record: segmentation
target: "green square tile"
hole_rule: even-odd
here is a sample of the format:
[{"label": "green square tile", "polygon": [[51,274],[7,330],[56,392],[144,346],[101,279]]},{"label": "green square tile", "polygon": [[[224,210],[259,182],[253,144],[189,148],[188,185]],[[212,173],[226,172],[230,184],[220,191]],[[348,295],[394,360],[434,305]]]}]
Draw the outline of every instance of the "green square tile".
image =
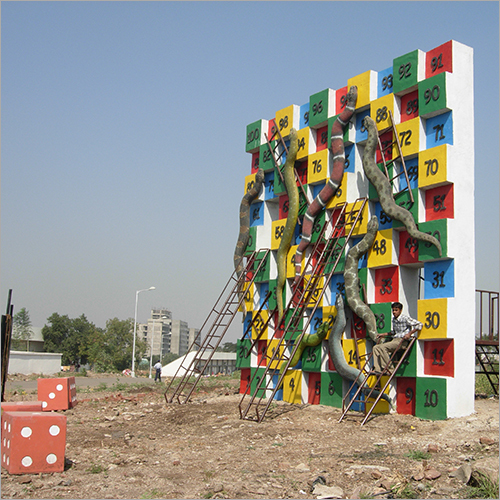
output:
[{"label": "green square tile", "polygon": [[[396,372],[396,377],[416,377],[417,367],[417,342],[415,342],[411,348],[409,352],[399,368]],[[395,364],[397,366],[397,360]]]},{"label": "green square tile", "polygon": [[[251,368],[251,375],[253,379],[251,383],[251,395],[255,395],[260,398],[261,396],[265,394],[265,387],[266,385],[265,380],[261,382],[265,372],[265,368]],[[256,374],[254,378],[255,372]]]},{"label": "green square tile", "polygon": [[321,372],[321,360],[322,348],[321,344],[317,346],[310,346],[306,347],[301,357],[302,361],[302,370],[309,372]]},{"label": "green square tile", "polygon": [[343,393],[343,379],[337,372],[321,372],[321,383],[320,404],[340,408],[342,407]]},{"label": "green square tile", "polygon": [[249,339],[237,339],[237,352],[236,367],[237,369],[246,368],[250,368],[251,357],[250,350],[252,341]]},{"label": "green square tile", "polygon": [[[266,172],[274,169],[275,165],[272,154],[266,141],[260,147],[260,151],[259,160],[260,158],[259,166]],[[274,151],[277,141],[271,141],[271,147]]]},{"label": "green square tile", "polygon": [[368,305],[375,315],[376,318],[377,330],[378,333],[387,333],[391,331],[392,323],[392,314],[391,303],[377,303]]},{"label": "green square tile", "polygon": [[270,269],[270,254],[269,252],[264,260],[265,250],[258,253],[258,254],[256,259],[254,263],[254,270],[257,270],[263,258],[264,261],[258,272],[256,273],[254,281],[258,283],[263,282],[269,281]]},{"label": "green square tile", "polygon": [[418,83],[419,116],[426,118],[439,114],[439,112],[443,112],[448,111],[447,105],[446,86],[446,73],[441,73]]},{"label": "green square tile", "polygon": [[446,379],[423,377],[416,377],[416,384],[415,416],[423,419],[432,420],[443,420],[447,418],[447,384]]},{"label": "green square tile", "polygon": [[393,60],[393,93],[396,94],[407,91],[418,83],[418,49],[402,56],[398,57]]},{"label": "green square tile", "polygon": [[[431,221],[420,223],[418,226],[420,231],[430,234],[440,241],[442,249],[442,257],[447,257],[447,219],[441,219],[439,220]],[[440,258],[438,250],[433,244],[418,240],[418,249],[419,261],[425,261]]]},{"label": "green square tile", "polygon": [[328,110],[331,105],[329,101],[334,95],[331,89],[326,89],[322,91],[317,93],[310,96],[309,103],[309,126],[312,128],[319,128],[324,125],[325,125],[328,119]]},{"label": "green square tile", "polygon": [[253,153],[259,149],[262,144],[264,136],[263,134],[264,128],[264,120],[259,120],[248,125],[246,131],[246,152]]},{"label": "green square tile", "polygon": [[278,167],[274,167],[274,192],[275,196],[277,196],[288,193],[287,192],[286,187],[283,181],[282,181],[278,171]]}]

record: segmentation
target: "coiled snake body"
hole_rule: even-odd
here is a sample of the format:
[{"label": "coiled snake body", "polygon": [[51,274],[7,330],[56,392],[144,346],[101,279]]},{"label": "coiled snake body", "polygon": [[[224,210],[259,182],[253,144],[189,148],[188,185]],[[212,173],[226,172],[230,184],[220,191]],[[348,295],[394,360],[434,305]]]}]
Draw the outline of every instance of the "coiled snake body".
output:
[{"label": "coiled snake body", "polygon": [[285,185],[289,200],[289,208],[286,223],[277,253],[277,276],[276,297],[278,308],[278,325],[283,315],[283,291],[286,279],[286,273],[287,255],[290,248],[298,217],[299,205],[299,196],[295,176],[294,166],[298,150],[298,140],[296,131],[293,127],[290,131],[290,143],[287,156],[283,170],[283,174]]},{"label": "coiled snake body", "polygon": [[378,132],[375,122],[370,116],[364,118],[363,123],[368,132],[368,137],[362,160],[363,168],[367,177],[374,186],[378,194],[381,207],[388,216],[401,222],[405,225],[407,231],[413,238],[430,243],[436,246],[441,257],[442,251],[440,242],[434,236],[419,231],[412,215],[409,211],[395,203],[392,192],[392,187],[388,179],[377,166],[374,159],[376,149],[378,142]]},{"label": "coiled snake body", "polygon": [[[238,281],[243,271],[243,255],[248,244],[249,236],[250,212],[250,203],[259,196],[264,180],[264,173],[263,169],[259,168],[256,174],[254,185],[247,192],[243,197],[240,206],[240,229],[238,238],[233,257],[234,265]],[[246,314],[246,307],[244,302],[242,302],[243,321]],[[242,287],[240,283],[238,288],[239,301],[242,297]]]},{"label": "coiled snake body", "polygon": [[359,287],[358,264],[359,260],[371,247],[375,239],[378,228],[378,220],[376,216],[372,216],[367,225],[367,232],[361,241],[350,249],[346,255],[345,262],[344,276],[346,297],[349,306],[353,312],[365,322],[367,334],[375,343],[377,335],[376,319],[373,312],[366,303],[361,300],[359,292]]},{"label": "coiled snake body", "polygon": [[330,149],[333,155],[332,170],[330,179],[310,205],[304,217],[302,231],[301,239],[295,255],[295,274],[294,287],[298,284],[301,273],[301,268],[302,256],[311,241],[311,235],[314,221],[319,212],[323,209],[337,192],[342,181],[345,165],[345,158],[343,134],[344,129],[354,113],[357,96],[357,86],[351,86],[346,96],[347,102],[344,111],[340,114],[332,125],[331,136],[331,145]]},{"label": "coiled snake body", "polygon": [[[337,314],[328,341],[328,346],[331,357],[336,370],[342,378],[353,381],[358,379],[358,385],[362,385],[366,382],[366,377],[363,372],[356,368],[349,365],[346,361],[342,346],[341,340],[346,324],[346,318],[343,299],[341,294],[337,294],[336,299],[336,304]],[[380,392],[366,386],[362,388],[362,392],[367,395],[371,392],[370,397],[377,398]],[[392,399],[386,394],[382,394],[382,398],[388,402],[392,407]]]}]

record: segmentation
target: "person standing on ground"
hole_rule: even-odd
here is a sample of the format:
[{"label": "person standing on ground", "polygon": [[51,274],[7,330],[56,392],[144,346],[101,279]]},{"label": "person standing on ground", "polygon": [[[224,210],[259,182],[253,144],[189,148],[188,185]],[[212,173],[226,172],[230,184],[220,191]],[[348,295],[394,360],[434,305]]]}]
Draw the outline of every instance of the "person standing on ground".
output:
[{"label": "person standing on ground", "polygon": [[[385,343],[377,343],[373,348],[373,359],[374,365],[373,370],[377,376],[382,373],[387,366],[391,357],[395,350],[399,348],[404,349],[408,346],[410,338],[423,327],[422,323],[414,319],[407,315],[402,314],[403,306],[400,302],[393,302],[392,307],[393,318],[392,323],[393,327],[391,333],[382,333],[377,336],[377,341],[379,342],[385,337],[391,336],[393,338]],[[400,347],[400,344],[402,339],[404,340]]]},{"label": "person standing on ground", "polygon": [[162,366],[160,362],[160,360],[158,360],[154,367],[156,371],[155,378],[155,383],[158,379],[160,383],[161,382],[161,378]]}]

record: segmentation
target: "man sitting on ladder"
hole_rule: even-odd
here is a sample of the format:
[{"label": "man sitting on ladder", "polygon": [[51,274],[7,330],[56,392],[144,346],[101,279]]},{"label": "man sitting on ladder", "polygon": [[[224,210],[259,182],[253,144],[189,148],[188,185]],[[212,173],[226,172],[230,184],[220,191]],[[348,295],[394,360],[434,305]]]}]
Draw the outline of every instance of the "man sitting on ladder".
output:
[{"label": "man sitting on ladder", "polygon": [[[393,302],[392,307],[393,318],[392,323],[393,327],[391,333],[384,333],[377,335],[377,341],[381,341],[385,337],[391,336],[393,339],[383,343],[379,343],[373,347],[373,360],[374,364],[373,371],[376,375],[380,375],[385,369],[385,374],[389,374],[386,369],[390,359],[394,351],[399,348],[404,349],[408,346],[410,338],[423,327],[422,323],[406,315],[402,314],[403,306],[400,302]],[[400,347],[401,339],[405,339]]]}]

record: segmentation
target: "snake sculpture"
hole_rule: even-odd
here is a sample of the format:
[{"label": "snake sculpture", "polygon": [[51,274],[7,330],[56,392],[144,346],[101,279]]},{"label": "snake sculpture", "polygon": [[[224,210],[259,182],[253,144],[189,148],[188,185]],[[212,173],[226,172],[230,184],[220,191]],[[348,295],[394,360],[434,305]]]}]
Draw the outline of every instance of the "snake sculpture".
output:
[{"label": "snake sculpture", "polygon": [[310,244],[312,230],[315,218],[320,212],[336,194],[342,181],[345,165],[345,157],[343,131],[354,113],[357,96],[357,86],[350,87],[346,97],[346,104],[345,108],[332,125],[331,136],[331,145],[330,149],[333,156],[331,176],[329,180],[310,205],[304,217],[302,231],[301,240],[295,254],[295,277],[293,285],[294,287],[298,284],[301,274],[301,265],[303,253]]},{"label": "snake sculpture", "polygon": [[413,238],[433,244],[438,249],[440,257],[442,254],[442,250],[440,242],[433,236],[423,232],[419,231],[412,215],[409,211],[395,203],[392,192],[392,187],[388,179],[377,166],[374,159],[376,148],[378,144],[378,133],[375,121],[369,116],[365,116],[363,123],[368,132],[368,137],[362,160],[363,169],[367,177],[374,186],[378,194],[380,203],[383,211],[391,218],[399,221],[405,225],[407,231]]},{"label": "snake sculpture", "polygon": [[[239,281],[244,268],[243,263],[243,256],[249,240],[250,218],[250,204],[259,196],[264,180],[264,173],[263,169],[259,168],[256,174],[254,186],[251,187],[243,197],[240,206],[240,230],[233,258],[235,270]],[[243,291],[241,282],[238,286],[238,293],[239,299],[241,302]],[[243,321],[247,313],[244,300],[242,303]]]},{"label": "snake sculpture", "polygon": [[375,342],[377,335],[376,319],[373,312],[366,303],[361,300],[359,292],[359,285],[358,266],[359,260],[371,247],[375,239],[378,228],[378,220],[376,216],[372,216],[367,225],[367,232],[361,241],[350,249],[347,254],[345,260],[344,276],[346,299],[352,311],[366,323],[366,330],[370,338]]},{"label": "snake sculpture", "polygon": [[[324,322],[319,326],[314,334],[304,334],[300,343],[295,353],[290,362],[289,367],[293,367],[299,362],[304,351],[308,347],[314,347],[320,344],[326,337],[330,328],[328,322]],[[283,371],[286,365],[286,361],[283,361],[280,366],[280,376]]]},{"label": "snake sculpture", "polygon": [[283,174],[285,185],[289,200],[289,208],[285,227],[280,242],[277,254],[277,275],[276,296],[278,308],[278,320],[277,324],[279,324],[282,318],[284,309],[283,302],[283,291],[286,280],[286,271],[287,257],[297,222],[299,209],[299,195],[295,177],[295,171],[294,167],[298,149],[298,139],[296,130],[293,127],[290,131],[290,143],[287,156],[283,170]]},{"label": "snake sculpture", "polygon": [[[342,346],[341,340],[346,324],[346,318],[343,299],[341,294],[337,294],[336,299],[336,304],[337,314],[328,341],[328,346],[331,357],[336,370],[342,378],[353,381],[358,379],[358,385],[365,385],[366,377],[362,371],[349,365],[346,361]],[[361,391],[366,395],[370,394],[370,397],[377,398],[380,392],[372,389],[368,386],[364,386]],[[386,394],[382,394],[382,398],[388,402],[392,406],[392,399]]]}]

